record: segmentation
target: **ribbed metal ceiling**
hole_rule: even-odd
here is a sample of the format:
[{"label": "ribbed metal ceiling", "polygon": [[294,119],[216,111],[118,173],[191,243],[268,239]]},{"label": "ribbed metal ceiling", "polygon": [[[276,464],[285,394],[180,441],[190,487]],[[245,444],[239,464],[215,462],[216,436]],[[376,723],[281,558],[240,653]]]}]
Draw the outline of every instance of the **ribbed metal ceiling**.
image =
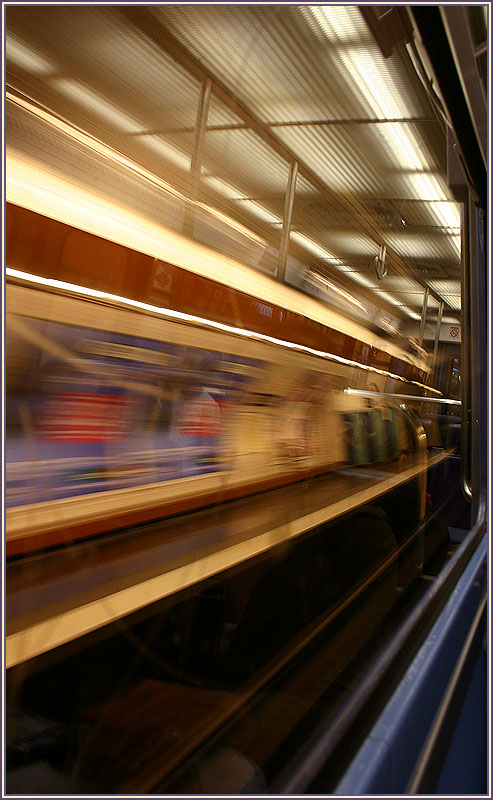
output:
[{"label": "ribbed metal ceiling", "polygon": [[[315,268],[358,293],[370,293],[382,306],[406,319],[418,317],[429,275],[435,280],[434,292],[447,300],[458,295],[440,287],[440,279],[459,281],[460,265],[459,213],[446,181],[445,128],[414,69],[404,45],[397,46],[391,58],[384,59],[357,6],[72,6],[8,6],[7,11],[7,82],[10,87],[132,159],[179,190],[187,193],[197,144],[198,108],[207,78],[213,81],[206,113],[206,127],[199,160],[198,197],[263,237],[271,255],[256,266],[275,273],[291,162],[299,163],[291,226],[287,277],[308,292],[303,280],[305,269]],[[372,262],[386,244],[388,272],[383,281],[377,280]],[[21,152],[22,125],[17,117],[10,142]],[[109,181],[101,178],[100,193],[121,194]],[[159,205],[157,196],[150,215],[157,218]]]},{"label": "ribbed metal ceiling", "polygon": [[381,109],[375,108],[361,79],[361,72],[385,89],[387,106],[395,117],[417,117],[430,115],[430,107],[422,87],[409,96],[408,66],[399,58],[393,59],[391,67],[386,66],[357,6],[181,6],[169,5],[152,7],[152,14],[158,23],[165,26],[207,69],[235,89],[235,94],[266,122],[324,120],[328,119],[381,118]]}]

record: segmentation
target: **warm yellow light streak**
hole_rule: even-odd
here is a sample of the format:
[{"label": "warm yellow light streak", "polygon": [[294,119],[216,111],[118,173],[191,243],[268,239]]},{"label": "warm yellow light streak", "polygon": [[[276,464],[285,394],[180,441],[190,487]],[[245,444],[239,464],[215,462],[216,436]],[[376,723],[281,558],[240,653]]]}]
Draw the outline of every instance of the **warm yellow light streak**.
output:
[{"label": "warm yellow light streak", "polygon": [[94,115],[101,116],[111,124],[127,133],[141,133],[145,127],[142,122],[126,114],[118,106],[113,103],[105,96],[101,95],[88,87],[87,85],[77,81],[59,77],[51,79],[51,84],[61,93],[65,95],[86,109]]},{"label": "warm yellow light streak", "polygon": [[439,221],[444,227],[460,231],[461,222],[458,204],[451,202],[444,202],[446,201],[438,202],[435,201],[430,203],[430,208]]},{"label": "warm yellow light streak", "polygon": [[[404,360],[409,360],[408,355],[387,341],[381,341],[355,323],[333,310],[329,312],[316,301],[304,296],[242,264],[207,248],[202,247],[130,210],[85,190],[71,182],[45,170],[14,153],[8,153],[6,191],[8,201],[103,237],[176,265],[262,299],[278,304],[358,339],[364,338],[369,344]],[[8,93],[8,99],[97,153],[138,174],[179,199],[181,203],[189,201],[183,195],[168,184],[97,140],[24,99]],[[244,226],[203,203],[195,203],[245,235],[257,246],[266,247],[265,241]],[[325,259],[329,258],[334,267],[345,271],[344,263],[301,234],[294,233],[290,236]],[[362,275],[354,278],[363,282]],[[374,284],[366,283],[373,289]]]},{"label": "warm yellow light streak", "polygon": [[223,180],[211,175],[201,174],[201,183],[211,188],[231,200],[243,199],[245,196],[244,192]]},{"label": "warm yellow light streak", "polygon": [[244,198],[236,201],[249,212],[263,221],[272,224],[282,224],[282,219],[264,206],[256,201]]},{"label": "warm yellow light streak", "polygon": [[[406,395],[383,392],[374,392],[363,390],[357,390],[349,387],[344,389],[345,394],[359,396],[368,396],[386,398],[401,400],[403,399],[426,402],[454,405],[461,406],[461,401],[459,400],[448,399],[443,397],[437,398],[422,397],[413,395]],[[431,386],[426,388],[431,389]]]},{"label": "warm yellow light streak", "polygon": [[430,206],[436,210],[436,204],[441,203],[448,200],[447,188],[444,180],[435,175],[423,173],[412,172],[405,176],[409,186],[413,189],[416,194],[416,199],[429,202],[435,204],[435,206]]},{"label": "warm yellow light streak", "polygon": [[116,242],[126,247],[173,264],[190,272],[208,277],[238,291],[254,296],[262,302],[271,302],[356,338],[402,359],[408,358],[402,349],[386,341],[381,341],[369,331],[335,310],[329,310],[318,301],[266,276],[246,265],[186,238],[178,233],[153,222],[145,217],[84,189],[7,151],[6,189],[8,201],[90,233]]},{"label": "warm yellow light streak", "polygon": [[447,453],[440,453],[429,458],[425,464],[416,464],[352,494],[294,519],[287,523],[272,527],[245,540],[196,557],[190,562],[97,599],[67,610],[56,612],[48,618],[8,635],[5,641],[5,668],[10,668],[86,634],[207,578],[254,557],[342,515],[369,503],[415,477],[421,475],[426,467],[430,469],[447,457]]},{"label": "warm yellow light streak", "polygon": [[307,276],[309,280],[313,280],[321,285],[325,289],[340,296],[348,302],[358,308],[367,313],[368,311],[367,307],[365,306],[354,297],[352,295],[338,287],[326,278],[313,272],[309,272]]},{"label": "warm yellow light streak", "polygon": [[406,306],[402,306],[401,309],[404,312],[411,318],[415,320],[419,320],[421,318],[419,314],[413,311]]},{"label": "warm yellow light streak", "polygon": [[399,327],[392,319],[388,319],[384,317],[380,317],[378,321],[379,325],[389,331],[391,334],[396,335],[399,331]]},{"label": "warm yellow light streak", "polygon": [[9,32],[6,38],[6,58],[23,69],[30,72],[44,75],[56,72],[56,66],[30,48],[20,39]]},{"label": "warm yellow light streak", "polygon": [[192,201],[176,189],[170,184],[121,154],[89,135],[24,99],[7,92],[6,99],[20,106],[72,138],[104,157],[116,162],[184,202],[201,208],[213,216],[220,219],[255,242],[263,243],[263,239],[243,225],[205,203],[196,200]]},{"label": "warm yellow light streak", "polygon": [[352,280],[353,280],[373,290],[375,289],[375,283],[359,273],[355,272],[351,272],[350,276]]},{"label": "warm yellow light streak", "polygon": [[49,279],[7,267],[5,271],[7,276],[31,283],[77,294],[93,299],[114,302],[154,314],[183,322],[202,325],[228,333],[269,343],[296,351],[310,354],[317,357],[385,376],[406,383],[412,383],[428,390],[439,392],[417,381],[412,381],[388,371],[369,366],[337,355],[249,330],[228,325],[212,320],[157,306],[94,289],[54,279]]},{"label": "warm yellow light streak", "polygon": [[304,247],[315,255],[323,259],[331,259],[331,265],[337,267],[344,263],[338,259],[330,252],[323,248],[308,237],[298,232],[291,232],[290,237],[291,239]]},{"label": "warm yellow light streak", "polygon": [[398,307],[402,307],[403,304],[401,302],[391,295],[384,291],[378,291],[376,288],[375,291],[379,293],[375,296],[377,297],[385,299],[390,304]]}]

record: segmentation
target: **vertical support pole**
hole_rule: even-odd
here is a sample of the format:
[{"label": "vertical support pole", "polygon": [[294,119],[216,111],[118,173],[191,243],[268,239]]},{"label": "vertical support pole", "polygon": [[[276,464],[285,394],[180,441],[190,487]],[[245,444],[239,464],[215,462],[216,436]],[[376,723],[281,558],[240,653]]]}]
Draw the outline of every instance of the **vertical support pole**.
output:
[{"label": "vertical support pole", "polygon": [[472,374],[473,363],[472,359],[471,338],[471,265],[474,261],[474,241],[470,239],[473,228],[470,218],[474,210],[467,191],[461,210],[461,258],[462,276],[461,299],[461,481],[463,494],[468,501],[472,501],[472,480],[471,455],[472,425],[472,410],[471,387],[473,381]]},{"label": "vertical support pole", "polygon": [[420,325],[418,342],[422,347],[424,336],[424,331],[426,319],[428,300],[429,293],[429,289],[430,288],[426,287],[423,298],[422,311]]},{"label": "vertical support pole", "polygon": [[298,161],[291,161],[287,187],[286,191],[283,224],[279,253],[279,261],[277,275],[278,281],[283,282],[285,281],[286,268],[293,206],[298,170]]},{"label": "vertical support pole", "polygon": [[186,236],[192,236],[193,232],[195,212],[193,201],[197,198],[202,164],[202,155],[206,134],[211,92],[211,80],[207,79],[202,83],[201,88],[196,120],[194,145],[191,160],[189,187],[189,195],[190,201],[185,208],[185,212],[183,230]]},{"label": "vertical support pole", "polygon": [[435,330],[434,349],[433,356],[432,369],[431,373],[432,377],[433,385],[435,385],[437,376],[436,373],[437,369],[438,355],[439,338],[444,307],[444,301],[441,301],[439,305],[436,326]]},{"label": "vertical support pole", "polygon": [[[484,513],[488,502],[488,447],[486,441],[488,437],[488,344],[488,305],[487,215],[469,195],[468,230],[468,296],[466,300],[468,307],[468,352],[463,352],[461,363],[462,373],[469,364],[468,387],[468,421],[467,442],[470,478],[471,500],[471,521],[477,520]],[[465,327],[461,323],[461,331]]]}]

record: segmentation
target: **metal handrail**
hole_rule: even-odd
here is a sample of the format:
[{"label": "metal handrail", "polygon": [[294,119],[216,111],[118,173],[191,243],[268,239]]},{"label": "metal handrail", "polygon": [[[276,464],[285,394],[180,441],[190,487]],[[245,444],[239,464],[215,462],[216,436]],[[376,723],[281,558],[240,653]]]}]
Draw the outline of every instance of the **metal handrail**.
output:
[{"label": "metal handrail", "polygon": [[458,658],[446,690],[405,791],[405,794],[415,794],[434,793],[446,753],[450,744],[478,655],[483,642],[486,626],[487,598],[485,593],[478,608],[466,640]]}]

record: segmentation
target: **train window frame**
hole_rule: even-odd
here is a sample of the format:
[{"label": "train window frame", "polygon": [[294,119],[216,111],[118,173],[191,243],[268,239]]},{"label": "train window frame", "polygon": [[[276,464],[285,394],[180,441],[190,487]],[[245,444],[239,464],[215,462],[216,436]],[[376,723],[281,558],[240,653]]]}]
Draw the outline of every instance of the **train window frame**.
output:
[{"label": "train window frame", "polygon": [[[43,730],[53,747],[50,753],[57,772],[57,721],[28,711],[40,709],[36,693],[49,671],[52,678],[68,663],[78,672],[101,644],[116,640],[135,648],[132,664],[125,664],[114,694],[110,679],[101,705],[78,706],[71,744],[74,753],[88,729],[89,749],[70,763],[76,788],[99,789],[97,775],[90,775],[91,753],[98,753],[98,735],[122,726],[113,701],[121,702],[120,712],[129,711],[129,734],[141,731],[132,704],[144,685],[143,697],[152,707],[153,689],[170,677],[200,708],[200,691],[236,693],[231,711],[222,709],[217,719],[227,720],[228,729],[219,733],[216,719],[195,732],[192,744],[183,757],[179,754],[180,731],[161,726],[172,754],[168,773],[162,774],[162,765],[149,775],[138,765],[125,787],[132,793],[141,779],[148,793],[161,793],[179,786],[179,794],[187,794],[203,771],[218,771],[223,755],[238,767],[241,784],[243,768],[246,776],[244,786],[278,793],[356,793],[353,788],[434,792],[440,782],[451,740],[443,720],[456,723],[467,693],[456,688],[462,683],[468,688],[476,663],[485,661],[489,455],[487,433],[490,356],[487,332],[490,324],[487,306],[487,222],[484,159],[482,159],[481,121],[470,102],[474,89],[461,73],[465,53],[458,37],[461,10],[416,8],[402,11],[407,22],[412,21],[431,64],[416,70],[440,118],[446,117],[449,178],[455,200],[462,205],[462,269],[461,356],[448,355],[445,346],[439,362],[440,326],[445,301],[440,301],[432,364],[431,352],[425,352],[423,334],[429,288],[426,291],[419,340],[409,339],[405,353],[393,338],[397,329],[389,312],[384,326],[376,315],[363,277],[361,302],[337,287],[338,300],[317,297],[316,308],[307,293],[301,297],[293,281],[286,280],[287,263],[279,263],[277,284],[263,274],[259,260],[257,294],[248,295],[252,268],[245,269],[241,258],[231,266],[227,256],[211,251],[204,276],[196,265],[192,280],[185,276],[183,254],[168,266],[163,253],[130,246],[127,230],[122,240],[104,239],[104,252],[120,247],[120,263],[144,265],[145,285],[151,296],[153,269],[162,264],[166,279],[152,297],[141,295],[134,275],[127,296],[111,295],[103,277],[100,289],[59,282],[56,261],[46,247],[43,269],[50,273],[44,276],[20,271],[15,264],[7,270],[15,317],[61,326],[61,339],[49,342],[48,350],[69,366],[63,376],[84,396],[83,381],[71,371],[77,356],[64,346],[63,332],[70,338],[70,312],[83,306],[91,311],[87,328],[93,335],[112,338],[98,369],[125,376],[112,394],[99,388],[90,402],[118,410],[120,394],[144,391],[130,380],[130,364],[139,362],[142,375],[149,368],[148,386],[157,421],[153,432],[166,459],[165,480],[151,486],[131,485],[131,512],[123,505],[118,508],[123,485],[106,484],[93,503],[55,495],[64,491],[57,483],[54,498],[51,519],[38,517],[31,537],[26,533],[30,517],[12,514],[20,526],[9,542],[11,586],[18,576],[38,571],[40,597],[56,596],[70,582],[70,569],[60,578],[64,560],[74,562],[79,553],[100,572],[119,572],[88,588],[91,574],[75,576],[82,589],[69,600],[63,595],[60,614],[50,600],[22,616],[22,605],[30,588],[13,596],[9,626],[9,699],[13,701],[15,723],[34,724],[34,758],[43,761]],[[372,614],[370,600],[382,590],[384,598],[372,621],[376,629],[382,620],[382,637],[368,638],[341,669],[342,690],[333,701],[331,683],[308,711],[300,711],[290,730],[265,757],[271,771],[250,760],[240,746],[235,752],[230,743],[242,739],[242,725],[269,724],[269,703],[295,696],[298,677],[309,675],[328,630],[337,642],[338,627],[353,610],[356,622],[363,625],[365,613]],[[442,670],[443,682],[409,748],[406,770],[389,786],[382,777],[385,756],[378,752],[378,725],[397,720],[402,725],[397,699],[436,638],[441,646],[447,637],[443,631],[459,617],[454,654],[446,659],[437,647],[430,657],[429,669]],[[194,157],[191,159],[189,195],[164,189],[184,207],[185,227],[202,226],[201,214],[214,217],[219,228],[224,223],[235,246],[244,235],[257,248],[259,236],[234,224],[217,210],[197,203],[201,139],[207,114],[212,78],[203,81],[197,110]],[[22,636],[112,603],[113,594],[120,599],[145,593],[144,604],[112,609],[85,628],[86,617],[74,635],[63,631],[41,650],[22,655]],[[238,126],[257,131],[262,148],[271,145],[272,157],[290,165],[290,188],[286,192],[281,251],[289,234],[298,163],[245,108],[245,123]],[[177,422],[181,406],[169,388],[179,371],[177,351],[194,356],[199,351],[211,370],[189,367],[190,391],[183,394],[190,401],[185,425]],[[232,525],[232,541],[225,541],[227,511],[240,515],[252,510],[254,534],[249,539],[241,525]],[[79,444],[73,430],[80,431],[87,421],[78,407],[56,445]],[[404,48],[401,26],[384,12],[385,47]],[[412,531],[409,536],[397,530],[402,521],[394,507],[401,502],[400,515],[406,515],[407,503],[402,501],[402,488],[413,492]],[[154,638],[140,639],[133,630],[146,629],[160,615],[155,631],[165,630],[163,650],[146,646]],[[448,517],[448,498],[434,492],[440,481],[460,490],[459,511]],[[346,287],[343,262],[311,242],[313,256],[317,252],[328,268],[341,271],[341,285]],[[214,674],[215,658],[226,674],[230,648],[246,672],[238,667],[238,684],[230,676],[221,683],[221,670]],[[23,767],[25,740],[9,737],[9,764]],[[98,562],[104,547],[100,534],[110,530],[116,556],[112,567]],[[291,518],[287,511],[270,524],[270,500],[277,511],[289,497],[299,497]],[[243,593],[237,616],[225,607],[234,593],[228,581],[237,580]],[[314,588],[326,579],[336,598],[319,607]],[[252,656],[241,637],[250,626],[264,643]],[[30,418],[12,417],[24,435],[19,452],[29,451]],[[164,353],[169,371],[157,386],[152,370]],[[58,226],[59,242],[74,223],[61,218],[39,224],[50,224],[53,231]],[[223,420],[232,407],[232,422],[221,440],[211,419]],[[191,246],[188,255],[201,253],[214,234],[208,231]],[[198,520],[208,520],[215,538],[195,544],[202,529]],[[315,496],[317,486],[325,497],[320,508],[301,497],[305,489]],[[27,213],[40,220],[40,209],[12,205],[13,214]],[[46,443],[57,426],[52,403],[49,424],[43,429]],[[132,568],[139,528],[148,538]],[[203,317],[209,292],[218,300],[213,316]],[[329,473],[333,481],[332,511],[326,486],[316,481]],[[73,482],[85,495],[87,475],[76,470]],[[124,480],[133,481],[143,463],[127,465]],[[373,521],[355,533],[357,515],[369,514]],[[404,752],[407,746],[401,730],[390,745]],[[25,323],[22,335],[32,344],[37,331]],[[434,72],[441,91],[439,98],[425,72]],[[23,720],[20,699],[35,697]],[[198,86],[205,75],[197,65],[190,72]],[[25,487],[13,480],[10,497],[20,496]],[[142,168],[142,187],[154,185],[153,177]],[[41,474],[39,496],[53,476],[48,472]],[[84,230],[84,238],[101,236],[102,227]],[[346,316],[336,308],[338,301],[353,303]],[[373,767],[358,779],[369,751]],[[77,546],[65,549],[65,538],[76,533]],[[111,428],[112,420],[99,415],[100,430]],[[196,675],[190,666],[205,660],[206,670]],[[134,10],[121,12],[126,21],[138,22]],[[143,433],[134,417],[130,419],[135,438]],[[138,319],[142,327],[128,335],[128,324]],[[180,540],[180,525],[189,522],[190,530]],[[321,188],[312,174],[305,170],[304,179]],[[126,166],[134,179],[139,171],[129,160]],[[168,417],[161,416],[162,408],[173,397]],[[112,317],[107,327],[97,325],[104,314]],[[85,394],[87,419],[95,413]],[[71,507],[80,517],[65,518],[66,510]],[[280,338],[279,331],[293,331],[292,339]],[[135,664],[141,659],[149,669],[139,672]],[[180,286],[172,303],[169,286]],[[21,98],[11,94],[9,101],[21,107]],[[26,99],[22,114],[34,111]],[[187,634],[194,645],[184,652]],[[58,509],[65,526],[54,521]],[[265,501],[254,508],[256,493]],[[231,285],[223,277],[230,267]],[[235,108],[231,96],[224,108]],[[30,297],[33,307],[18,301]],[[91,141],[92,158],[99,148]],[[151,462],[155,450],[143,454]],[[392,302],[384,291],[379,299]],[[304,299],[311,313],[303,314]],[[330,292],[331,281],[321,276]],[[272,448],[273,473],[268,463]],[[48,583],[52,568],[56,581]],[[385,261],[385,246],[378,242]],[[37,470],[36,457],[29,462]]]}]

